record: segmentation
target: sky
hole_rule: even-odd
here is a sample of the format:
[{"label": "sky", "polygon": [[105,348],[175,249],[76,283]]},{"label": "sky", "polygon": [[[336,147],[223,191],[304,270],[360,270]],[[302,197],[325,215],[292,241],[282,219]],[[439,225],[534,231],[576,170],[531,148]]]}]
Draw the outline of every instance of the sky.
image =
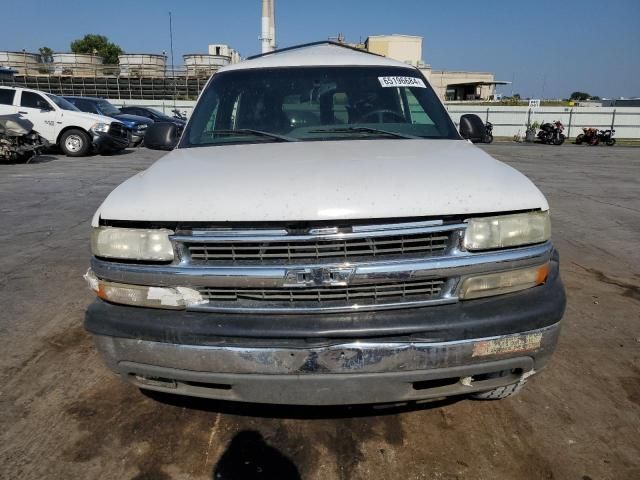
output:
[{"label": "sky", "polygon": [[[607,98],[640,96],[640,0],[481,1],[381,0],[275,0],[278,47],[320,40],[343,33],[348,41],[364,40],[367,36],[394,33],[424,36],[423,57],[434,69],[484,71],[494,72],[497,80],[513,81],[512,85],[498,88],[504,94],[518,93],[524,98],[565,98],[577,90]],[[154,53],[169,52],[169,10],[173,18],[175,64],[180,65],[184,53],[206,53],[208,43],[229,44],[245,57],[259,52],[261,0],[147,0],[112,2],[61,0],[2,0],[2,27],[0,31],[0,50],[37,52],[38,47],[47,46],[56,51],[68,51],[70,42],[88,33],[104,34],[129,53]]]}]

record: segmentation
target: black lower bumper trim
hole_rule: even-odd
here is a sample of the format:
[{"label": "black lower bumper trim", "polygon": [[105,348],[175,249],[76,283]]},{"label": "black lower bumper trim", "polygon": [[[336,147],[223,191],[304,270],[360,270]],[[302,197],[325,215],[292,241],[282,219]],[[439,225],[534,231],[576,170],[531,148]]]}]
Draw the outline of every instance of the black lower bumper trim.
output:
[{"label": "black lower bumper trim", "polygon": [[129,138],[117,137],[111,135],[107,133],[102,133],[104,134],[94,135],[93,142],[94,146],[98,152],[110,152],[119,151],[127,148],[130,142]]}]

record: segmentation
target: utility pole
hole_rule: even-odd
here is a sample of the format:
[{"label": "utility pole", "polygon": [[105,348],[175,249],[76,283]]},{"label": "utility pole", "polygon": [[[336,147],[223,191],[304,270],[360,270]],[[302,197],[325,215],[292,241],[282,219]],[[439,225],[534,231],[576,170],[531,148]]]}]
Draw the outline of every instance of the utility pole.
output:
[{"label": "utility pole", "polygon": [[174,111],[176,108],[176,103],[177,85],[175,76],[174,59],[173,41],[172,22],[172,12],[169,12],[169,23],[170,43],[171,65],[171,69],[173,80],[174,87],[173,92],[173,105]]}]

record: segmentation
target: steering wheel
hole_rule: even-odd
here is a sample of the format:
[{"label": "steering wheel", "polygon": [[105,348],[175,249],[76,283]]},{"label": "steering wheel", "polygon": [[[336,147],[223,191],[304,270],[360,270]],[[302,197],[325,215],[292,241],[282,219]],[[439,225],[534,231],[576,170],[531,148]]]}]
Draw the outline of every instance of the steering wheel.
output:
[{"label": "steering wheel", "polygon": [[406,123],[406,119],[402,115],[395,111],[388,109],[377,109],[369,112],[365,114],[358,119],[356,123],[369,123],[364,121],[364,120],[374,116],[378,119],[376,123],[384,123],[384,115],[390,115],[401,121],[398,123]]}]

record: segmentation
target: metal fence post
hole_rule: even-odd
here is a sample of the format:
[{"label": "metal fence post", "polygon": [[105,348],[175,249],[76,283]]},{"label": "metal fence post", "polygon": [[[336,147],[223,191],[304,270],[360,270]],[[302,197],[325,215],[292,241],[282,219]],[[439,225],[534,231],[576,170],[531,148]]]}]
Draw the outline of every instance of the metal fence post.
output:
[{"label": "metal fence post", "polygon": [[568,127],[567,133],[567,137],[568,139],[571,135],[572,120],[573,114],[574,109],[572,108],[570,109]]},{"label": "metal fence post", "polygon": [[611,126],[611,130],[615,129],[614,128],[615,121],[616,115],[616,109],[614,109],[612,115]]},{"label": "metal fence post", "polygon": [[486,118],[485,123],[488,123],[489,119],[489,115],[490,107],[487,107],[486,114]]}]

